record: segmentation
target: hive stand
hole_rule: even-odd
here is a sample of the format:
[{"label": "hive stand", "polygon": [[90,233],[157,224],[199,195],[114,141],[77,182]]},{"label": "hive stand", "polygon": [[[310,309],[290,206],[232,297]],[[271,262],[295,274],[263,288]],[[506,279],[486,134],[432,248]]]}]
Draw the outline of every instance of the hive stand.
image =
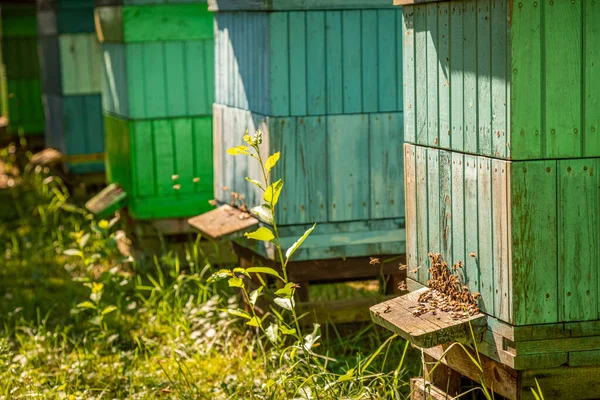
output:
[{"label": "hive stand", "polygon": [[[400,40],[385,33],[401,29],[401,13],[386,0],[364,1],[261,1],[209,0],[209,9],[215,13],[216,100],[214,106],[214,130],[215,198],[222,204],[230,204],[233,192],[239,194],[248,208],[262,204],[262,194],[244,178],[260,178],[260,166],[252,159],[225,154],[228,148],[240,145],[245,131],[262,130],[264,154],[281,151],[281,160],[272,173],[272,180],[283,179],[285,183],[279,202],[278,225],[284,247],[290,247],[315,221],[318,227],[295,255],[290,271],[311,271],[298,277],[306,289],[309,282],[378,278],[381,266],[369,266],[369,256],[399,257],[386,271],[397,283],[399,275],[398,265],[405,251],[404,240],[403,186],[391,182],[401,182],[403,174],[402,153],[403,120],[400,58],[402,51]],[[275,257],[270,246],[240,238],[234,240],[243,262],[272,264]],[[393,64],[381,62],[391,59]]]},{"label": "hive stand", "polygon": [[99,174],[102,182],[104,181],[104,129],[101,105],[102,53],[95,34],[94,15],[94,0],[38,0],[38,27],[43,98],[46,122],[45,137],[46,146],[59,150],[63,155],[64,166],[66,171],[73,174]]},{"label": "hive stand", "polygon": [[[410,278],[424,285],[428,283],[428,252],[441,253],[448,262],[464,261],[460,280],[472,290],[481,292],[480,307],[487,322],[484,332],[475,335],[475,343],[486,365],[483,378],[456,346],[442,361],[462,375],[492,385],[495,392],[510,399],[531,398],[536,378],[546,399],[577,399],[598,398],[600,369],[599,195],[600,119],[600,32],[594,22],[600,18],[600,4],[590,0],[556,1],[508,1],[504,0],[414,1],[395,0],[403,6],[404,26],[400,34],[404,41],[405,137],[405,168],[407,231],[407,259]],[[407,333],[407,327],[420,323],[420,318],[393,323],[394,309],[384,316],[389,328]],[[449,338],[437,333],[445,340],[428,343],[426,353],[439,360]]]},{"label": "hive stand", "polygon": [[0,144],[13,140],[20,135],[26,138],[30,147],[35,149],[43,147],[44,117],[41,95],[40,72],[37,41],[36,6],[35,0],[27,1],[18,1],[1,1],[0,10],[0,126],[3,126]]}]

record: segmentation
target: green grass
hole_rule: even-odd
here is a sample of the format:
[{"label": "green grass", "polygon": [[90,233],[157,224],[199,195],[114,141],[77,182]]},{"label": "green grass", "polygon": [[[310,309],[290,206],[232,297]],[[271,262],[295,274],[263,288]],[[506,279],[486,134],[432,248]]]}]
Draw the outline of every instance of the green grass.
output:
[{"label": "green grass", "polygon": [[[206,282],[214,271],[195,242],[187,243],[188,253],[180,260],[171,254],[128,259],[119,252],[115,232],[122,227],[119,222],[109,227],[109,221],[96,221],[81,208],[51,171],[40,168],[15,177],[19,184],[0,191],[0,366],[0,399],[25,398],[76,398],[137,399],[170,398],[176,399],[307,398],[306,380],[315,381],[311,394],[316,398],[377,398],[404,399],[408,394],[408,378],[419,374],[420,364],[402,339],[390,338],[390,333],[369,323],[349,326],[323,325],[317,352],[327,359],[326,372],[314,377],[288,353],[277,353],[263,336],[227,313],[224,309],[239,307],[240,300],[226,284]],[[311,295],[321,299],[374,294],[373,285],[337,284],[332,286],[311,288]],[[5,150],[0,155],[5,165],[18,164],[19,155]],[[358,368],[360,375],[338,384],[337,379],[351,368]]]}]

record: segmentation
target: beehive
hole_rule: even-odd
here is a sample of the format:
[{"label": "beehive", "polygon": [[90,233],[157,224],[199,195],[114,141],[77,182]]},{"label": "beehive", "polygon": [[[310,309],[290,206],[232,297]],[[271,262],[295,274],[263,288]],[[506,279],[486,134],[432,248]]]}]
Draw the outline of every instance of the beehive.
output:
[{"label": "beehive", "polygon": [[[402,145],[403,131],[401,40],[390,33],[401,30],[401,10],[392,8],[387,1],[266,1],[246,2],[227,0],[209,1],[209,7],[215,14],[216,102],[214,106],[215,176],[215,198],[222,203],[230,203],[232,191],[243,196],[248,207],[259,205],[263,198],[244,177],[260,178],[259,168],[254,160],[226,155],[226,149],[240,144],[245,131],[261,130],[265,139],[265,149],[271,153],[281,151],[282,160],[273,172],[272,180],[283,179],[285,184],[279,203],[278,225],[284,246],[289,246],[315,221],[319,226],[295,255],[295,261],[404,254],[404,192],[401,184],[403,177]],[[241,239],[236,242],[267,258],[274,258],[268,248]]]},{"label": "beehive", "polygon": [[102,88],[105,129],[107,179],[111,182],[120,184],[128,194],[128,204],[131,215],[137,219],[172,218],[190,216],[207,210],[212,196],[212,103],[214,96],[213,33],[212,18],[204,1],[189,1],[152,2],[144,1],[97,1],[96,16],[98,23],[97,34],[102,46],[103,73]]},{"label": "beehive", "polygon": [[[424,285],[428,284],[428,252],[439,253],[452,264],[462,260],[461,280],[472,292],[481,291],[480,307],[487,319],[487,328],[477,348],[489,358],[509,367],[510,379],[497,383],[506,398],[527,398],[537,376],[547,398],[588,398],[597,387],[575,387],[569,377],[597,375],[600,363],[599,308],[600,295],[599,266],[599,203],[598,159],[600,152],[597,129],[600,121],[598,58],[600,54],[600,32],[593,22],[600,18],[600,6],[593,1],[516,1],[496,0],[424,1],[411,5],[402,0],[404,24],[401,34],[404,39],[405,149],[408,276]],[[387,317],[375,314],[375,319],[384,324]]]},{"label": "beehive", "polygon": [[45,0],[38,3],[38,20],[42,86],[46,123],[45,136],[46,146],[58,149],[66,158],[66,165],[71,172],[78,173],[100,172],[104,170],[104,131],[101,104],[101,96],[102,62],[100,46],[96,38],[94,23],[94,0],[81,1],[59,0]]},{"label": "beehive", "polygon": [[0,28],[0,49],[1,57],[0,86],[2,93],[0,100],[1,115],[9,121],[6,130],[7,137],[11,137],[21,134],[28,136],[38,136],[44,133],[44,116],[42,104],[40,82],[40,72],[37,44],[36,1],[5,1],[0,6],[1,23]]}]

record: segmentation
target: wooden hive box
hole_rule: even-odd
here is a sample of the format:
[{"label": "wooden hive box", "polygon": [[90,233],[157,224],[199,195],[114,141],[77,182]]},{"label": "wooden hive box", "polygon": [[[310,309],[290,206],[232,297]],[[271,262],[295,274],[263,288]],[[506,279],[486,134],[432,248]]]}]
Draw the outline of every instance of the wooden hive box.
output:
[{"label": "wooden hive box", "polygon": [[[210,0],[209,9],[215,12],[216,101],[214,107],[215,198],[222,203],[230,203],[232,191],[243,196],[248,207],[259,205],[262,197],[244,177],[259,177],[259,168],[253,160],[226,154],[228,148],[240,145],[244,132],[263,131],[265,153],[282,152],[282,160],[273,172],[272,180],[284,179],[285,186],[279,202],[279,226],[284,246],[289,246],[315,221],[319,226],[295,255],[297,261],[404,254],[404,235],[403,184],[403,164],[402,155],[403,129],[401,41],[389,33],[401,30],[401,12],[387,1],[256,1]],[[272,249],[240,238],[237,243],[269,259],[273,258]]]},{"label": "wooden hive box", "polygon": [[45,138],[46,146],[58,149],[65,157],[65,167],[72,173],[88,173],[104,171],[104,126],[101,105],[102,53],[95,34],[94,15],[94,0],[77,1],[61,0],[43,0],[38,3],[38,28],[41,63],[42,88],[46,122]]},{"label": "wooden hive box", "polygon": [[97,36],[102,44],[103,75],[102,86],[103,102],[102,106],[105,117],[106,163],[108,181],[122,186],[128,194],[128,209],[135,219],[148,219],[188,217],[209,209],[208,201],[212,198],[212,103],[214,96],[213,23],[205,2],[199,1],[156,2],[122,1],[96,1]]},{"label": "wooden hive box", "polygon": [[13,137],[20,133],[29,136],[41,136],[44,131],[44,116],[41,97],[40,74],[37,41],[36,10],[35,1],[5,1],[0,6],[0,52],[1,56],[0,85],[2,92],[0,99],[2,117],[9,121],[6,131],[7,137]]},{"label": "wooden hive box", "polygon": [[[599,273],[600,183],[598,179],[600,144],[597,131],[600,121],[600,76],[599,72],[600,32],[593,21],[600,19],[600,5],[593,1],[508,1],[504,0],[414,1],[396,0],[403,7],[404,25],[399,33],[404,40],[405,176],[408,276],[423,285],[428,285],[428,252],[441,253],[449,263],[463,262],[460,279],[472,292],[481,291],[480,307],[487,319],[487,330],[479,337],[478,349],[492,360],[510,368],[515,378],[514,391],[502,396],[525,399],[535,376],[547,383],[550,398],[564,398],[574,388],[567,377],[595,375],[600,364],[600,286]],[[585,398],[597,388],[573,391],[573,398]],[[540,369],[559,367],[555,372]]]}]

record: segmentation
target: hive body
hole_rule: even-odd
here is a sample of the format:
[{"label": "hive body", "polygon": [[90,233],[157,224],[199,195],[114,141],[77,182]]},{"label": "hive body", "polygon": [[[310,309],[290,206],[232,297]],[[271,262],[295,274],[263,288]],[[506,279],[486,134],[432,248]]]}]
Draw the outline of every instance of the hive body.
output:
[{"label": "hive body", "polygon": [[[428,252],[441,253],[451,264],[462,260],[461,280],[472,292],[481,291],[480,307],[487,316],[488,330],[478,348],[488,357],[516,370],[525,370],[521,376],[515,371],[514,391],[505,397],[522,399],[529,395],[528,387],[541,368],[563,367],[544,374],[550,398],[559,398],[574,389],[567,377],[590,374],[593,368],[576,370],[567,368],[600,365],[599,309],[600,185],[598,181],[600,102],[598,63],[600,55],[600,32],[592,22],[600,18],[600,6],[593,1],[545,1],[463,0],[459,1],[429,1],[403,6],[405,100],[405,151],[408,276],[426,286],[428,282]],[[588,398],[584,390],[570,398]]]},{"label": "hive body", "polygon": [[104,168],[104,130],[101,106],[101,50],[95,34],[94,21],[94,0],[76,2],[65,0],[44,0],[38,4],[38,13],[39,43],[41,58],[41,71],[43,98],[46,122],[45,137],[46,146],[57,148],[66,156],[66,165],[70,172],[81,173],[102,172]]},{"label": "hive body", "polygon": [[212,103],[214,96],[214,51],[212,15],[208,13],[207,4],[197,1],[123,1],[97,1],[98,37],[102,44],[103,77],[102,82],[102,107],[105,117],[107,168],[107,177],[110,182],[117,182],[128,192],[130,213],[137,219],[172,218],[190,216],[207,210],[212,197]]},{"label": "hive body", "polygon": [[[381,2],[303,2],[299,1],[249,2],[223,1],[209,1],[210,8],[215,11],[216,96],[214,133],[215,149],[215,199],[229,204],[232,191],[243,195],[247,206],[261,205],[262,195],[244,177],[260,178],[260,169],[254,159],[226,155],[227,148],[239,145],[245,131],[261,130],[265,139],[264,150],[270,153],[281,151],[281,160],[273,172],[272,180],[283,179],[285,183],[279,202],[278,224],[285,243],[291,244],[315,221],[319,226],[295,256],[297,261],[404,253],[404,203],[402,154],[403,130],[401,40],[388,33],[401,30],[401,11]],[[239,242],[266,257],[272,257],[267,250],[249,241]]]},{"label": "hive body", "polygon": [[0,86],[2,93],[0,100],[1,115],[9,121],[6,131],[7,136],[14,136],[21,134],[28,136],[38,136],[44,133],[44,117],[41,94],[39,61],[37,43],[36,6],[35,2],[13,2],[7,1],[0,5],[1,24],[0,29],[0,51],[1,55]]}]

